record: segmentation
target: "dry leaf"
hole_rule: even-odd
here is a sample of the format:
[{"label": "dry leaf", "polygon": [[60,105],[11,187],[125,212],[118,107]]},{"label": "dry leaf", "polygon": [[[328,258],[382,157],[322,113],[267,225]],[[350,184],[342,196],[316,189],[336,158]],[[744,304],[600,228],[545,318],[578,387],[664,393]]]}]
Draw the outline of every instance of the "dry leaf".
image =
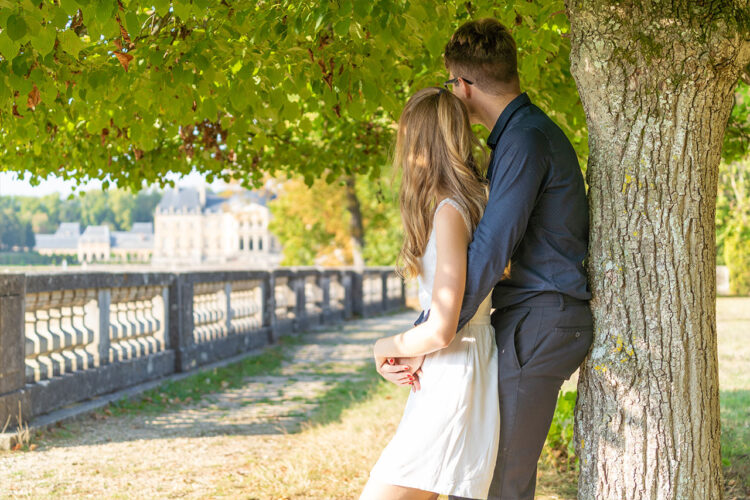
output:
[{"label": "dry leaf", "polygon": [[14,451],[18,451],[21,450],[22,446],[20,442],[18,442],[13,446],[12,450]]},{"label": "dry leaf", "polygon": [[27,102],[27,107],[33,110],[41,101],[41,97],[40,92],[36,85],[34,83],[33,89],[29,92]]},{"label": "dry leaf", "polygon": [[117,51],[113,52],[117,58],[127,72],[130,61],[135,57],[128,53],[124,53]]},{"label": "dry leaf", "polygon": [[31,444],[29,447],[29,451],[33,451],[38,448],[37,444]]}]

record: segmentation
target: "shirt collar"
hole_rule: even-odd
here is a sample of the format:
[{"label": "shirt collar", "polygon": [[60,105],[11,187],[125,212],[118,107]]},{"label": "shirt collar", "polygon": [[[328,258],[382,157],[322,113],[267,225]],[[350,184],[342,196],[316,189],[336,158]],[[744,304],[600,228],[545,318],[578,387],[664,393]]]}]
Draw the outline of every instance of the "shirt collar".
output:
[{"label": "shirt collar", "polygon": [[530,104],[530,100],[526,92],[523,92],[515,98],[507,105],[498,118],[486,142],[489,147],[494,150],[499,140],[500,136],[505,128],[511,117],[518,109],[525,105]]}]

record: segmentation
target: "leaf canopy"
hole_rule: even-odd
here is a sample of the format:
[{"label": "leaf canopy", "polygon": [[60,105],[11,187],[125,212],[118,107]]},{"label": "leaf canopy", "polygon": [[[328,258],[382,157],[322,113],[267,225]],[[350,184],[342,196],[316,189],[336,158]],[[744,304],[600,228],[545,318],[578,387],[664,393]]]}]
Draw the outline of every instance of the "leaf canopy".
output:
[{"label": "leaf canopy", "polygon": [[587,154],[585,118],[569,70],[568,24],[562,0],[536,4],[520,0],[505,2],[443,2],[383,0],[212,2],[205,0],[44,0],[0,0],[0,160],[1,169],[32,173],[32,183],[51,174],[84,182],[94,178],[138,189],[144,183],[170,184],[163,177],[168,172],[189,173],[194,167],[210,180],[240,178],[249,186],[260,181],[264,174],[302,174],[309,185],[324,172],[332,180],[345,173],[377,175],[389,154],[394,123],[407,96],[419,88],[439,84],[446,79],[441,52],[454,29],[466,20],[492,15],[512,28],[519,47],[519,67],[523,86],[538,105],[550,113],[574,143],[583,161]]}]

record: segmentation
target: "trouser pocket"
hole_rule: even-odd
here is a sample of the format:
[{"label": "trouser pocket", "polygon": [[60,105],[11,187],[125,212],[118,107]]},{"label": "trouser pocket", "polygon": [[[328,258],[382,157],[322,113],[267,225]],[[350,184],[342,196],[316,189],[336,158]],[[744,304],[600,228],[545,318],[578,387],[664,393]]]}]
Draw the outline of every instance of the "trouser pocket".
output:
[{"label": "trouser pocket", "polygon": [[564,379],[568,379],[580,365],[589,351],[593,337],[593,329],[590,312],[588,306],[568,306],[565,311],[550,312],[540,334],[538,345],[535,350],[532,361],[533,369],[536,374]]},{"label": "trouser pocket", "polygon": [[528,347],[530,341],[534,341],[536,333],[529,326],[528,318],[531,311],[531,308],[514,308],[512,309],[495,313],[493,324],[495,331],[498,349],[498,355],[507,361],[503,364],[509,363],[517,369],[520,370],[529,358],[531,351]]}]

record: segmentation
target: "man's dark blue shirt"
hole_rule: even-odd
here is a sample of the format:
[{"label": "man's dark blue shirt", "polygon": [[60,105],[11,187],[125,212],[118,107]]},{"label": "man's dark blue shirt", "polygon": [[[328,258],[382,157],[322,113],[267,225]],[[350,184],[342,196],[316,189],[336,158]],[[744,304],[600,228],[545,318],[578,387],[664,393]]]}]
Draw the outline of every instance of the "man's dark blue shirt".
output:
[{"label": "man's dark blue shirt", "polygon": [[[582,175],[574,149],[560,128],[540,109],[532,103],[525,92],[508,104],[499,117],[486,142],[492,150],[487,175],[490,186],[489,199],[484,213],[474,233],[468,252],[467,275],[464,298],[458,326],[459,331],[474,314],[485,297],[492,291],[492,307],[499,308],[516,305],[540,293],[551,291],[586,300],[591,297],[583,264],[587,254],[589,225],[587,199]],[[511,264],[510,278],[501,279],[509,260]]]}]

